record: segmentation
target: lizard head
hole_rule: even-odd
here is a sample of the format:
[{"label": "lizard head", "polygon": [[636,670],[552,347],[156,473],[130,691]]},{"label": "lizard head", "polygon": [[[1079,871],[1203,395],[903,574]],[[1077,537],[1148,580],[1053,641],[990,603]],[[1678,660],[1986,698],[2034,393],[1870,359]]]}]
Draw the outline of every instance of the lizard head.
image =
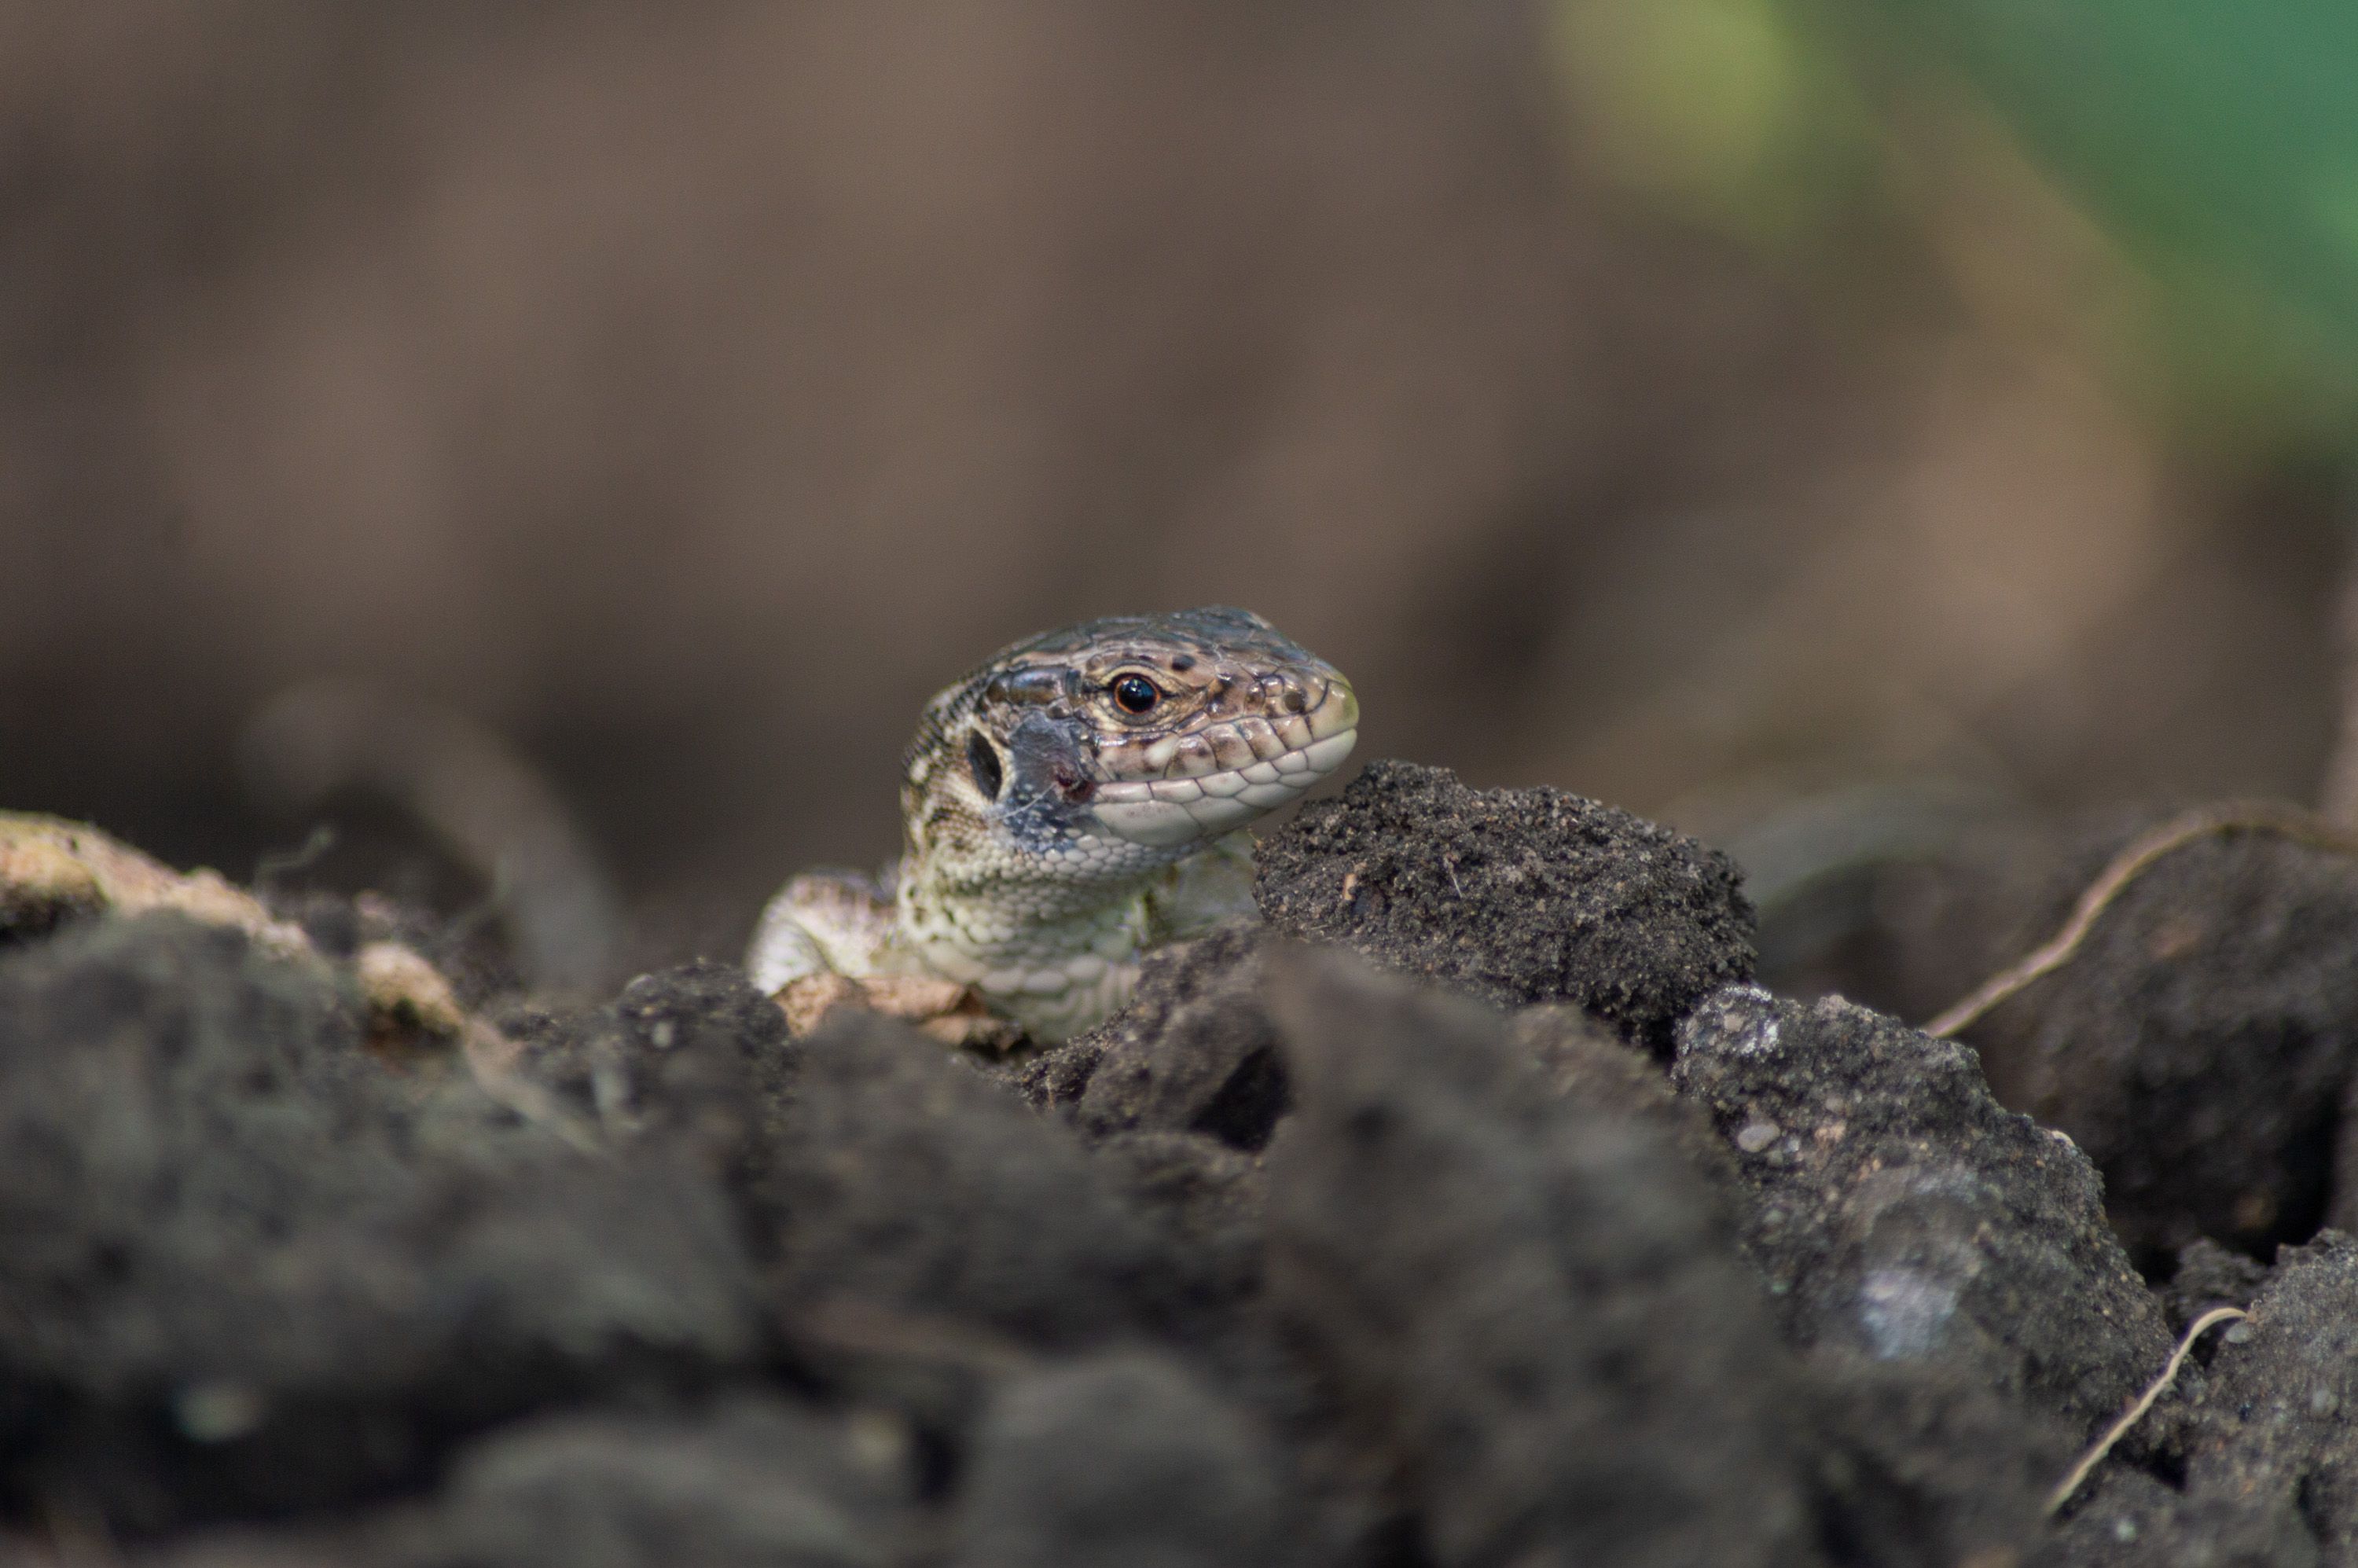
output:
[{"label": "lizard head", "polygon": [[1342,764],[1355,744],[1359,706],[1349,684],[1332,667],[1249,611],[1210,607],[1171,614],[1098,620],[1018,643],[932,700],[904,760],[903,810],[911,858],[947,871],[951,861],[1009,881],[1095,881],[1148,872],[1290,802]]}]

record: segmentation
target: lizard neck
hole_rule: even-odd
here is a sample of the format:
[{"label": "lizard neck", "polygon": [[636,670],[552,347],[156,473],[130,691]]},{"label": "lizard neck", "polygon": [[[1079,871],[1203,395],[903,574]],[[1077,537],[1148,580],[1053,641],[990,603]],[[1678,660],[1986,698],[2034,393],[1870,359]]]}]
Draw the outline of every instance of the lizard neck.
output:
[{"label": "lizard neck", "polygon": [[990,881],[979,885],[904,865],[895,892],[900,937],[907,951],[925,969],[974,987],[994,1010],[1014,1019],[1042,1044],[1056,1044],[1118,1008],[1135,987],[1139,952],[1149,937],[1148,890],[1161,870],[1079,884],[1051,880]]}]

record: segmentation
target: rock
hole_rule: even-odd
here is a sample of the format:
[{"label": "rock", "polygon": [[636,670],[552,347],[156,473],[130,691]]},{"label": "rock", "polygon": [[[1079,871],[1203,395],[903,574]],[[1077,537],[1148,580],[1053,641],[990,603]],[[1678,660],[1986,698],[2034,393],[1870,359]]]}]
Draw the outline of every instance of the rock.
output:
[{"label": "rock", "polygon": [[1078,1102],[1102,1057],[1103,1050],[1089,1034],[1033,1055],[999,1065],[996,1070],[1029,1104],[1039,1109],[1066,1109]]},{"label": "rock", "polygon": [[633,979],[609,1007],[552,1012],[517,1004],[501,1015],[508,1034],[522,1046],[515,1068],[610,1141],[661,1141],[697,1152],[718,1171],[749,1178],[773,1137],[799,1057],[777,1005],[753,990],[737,966],[700,961]]},{"label": "rock", "polygon": [[887,1423],[849,1427],[767,1397],[740,1396],[702,1416],[557,1415],[507,1428],[463,1452],[440,1498],[421,1515],[370,1531],[369,1557],[385,1568],[462,1568],[478,1563],[510,1568],[882,1568],[899,1560],[909,1529],[910,1461],[905,1435]]},{"label": "rock", "polygon": [[675,1062],[707,1055],[739,1055],[756,1070],[789,1058],[784,1018],[773,1003],[755,991],[738,966],[701,960],[639,977],[627,983],[612,1005],[612,1016],[640,1047],[659,1060]]},{"label": "rock", "polygon": [[[2251,830],[2197,838],[2147,864],[2103,913],[2069,962],[1995,1009],[1963,1033],[1982,1053],[1993,1088],[2004,1102],[2071,1135],[2105,1175],[2107,1210],[2136,1262],[2161,1273],[2177,1249],[2205,1236],[2264,1259],[2281,1242],[2304,1242],[2321,1223],[2358,1224],[2358,1141],[2336,1160],[2336,1128],[2347,1126],[2358,1043],[2358,860],[2274,833]],[[1941,975],[1940,1007],[2054,935],[2080,896],[2119,850],[2170,818],[2151,813],[2093,824],[1979,835],[1940,866],[1912,873],[1913,892],[1892,899],[1899,968]]]},{"label": "rock", "polygon": [[[202,1533],[193,1540],[156,1552],[140,1553],[128,1560],[138,1568],[383,1568],[347,1531],[331,1528],[319,1530],[239,1530]],[[22,1558],[0,1555],[0,1561],[26,1568],[74,1568],[75,1559],[31,1554]]]},{"label": "rock", "polygon": [[[1674,1093],[1654,1060],[1609,1033],[1578,1009],[1560,1004],[1541,1004],[1520,1010],[1509,1018],[1509,1035],[1538,1067],[1548,1091],[1595,1110],[1644,1121],[1666,1134],[1697,1172],[1731,1200],[1741,1189],[1732,1154],[1702,1108]],[[1732,1201],[1725,1211],[1732,1225],[1735,1210]]]},{"label": "rock", "polygon": [[332,1525],[217,1533],[141,1561],[142,1568],[882,1568],[904,1561],[915,1521],[910,1435],[886,1416],[827,1417],[767,1394],[739,1393],[695,1413],[568,1412],[519,1422],[474,1440],[456,1452],[448,1477],[432,1497]]},{"label": "rock", "polygon": [[2309,1247],[2285,1249],[2266,1284],[2252,1303],[2249,1320],[2212,1331],[2220,1338],[2189,1443],[2187,1492],[2195,1498],[2278,1501],[2298,1513],[2327,1563],[2358,1561],[2358,1240],[2330,1230]]},{"label": "rock", "polygon": [[1276,1562],[1284,1537],[1283,1463],[1269,1439],[1168,1356],[1127,1351],[1061,1365],[1011,1380],[998,1390],[979,1428],[957,1510],[955,1568],[1249,1568]]},{"label": "rock", "polygon": [[35,814],[0,810],[0,940],[20,940],[47,935],[69,921],[108,914],[129,915],[169,910],[200,923],[238,930],[283,957],[310,951],[309,940],[299,927],[277,919],[260,901],[209,869],[183,874],[85,823]]},{"label": "rock", "polygon": [[2172,1392],[2156,1409],[2175,1406],[2180,1419],[2183,1489],[2173,1492],[2114,1465],[2085,1500],[2077,1502],[2050,1562],[2076,1568],[2152,1563],[2305,1565],[2358,1561],[2358,1241],[2328,1230],[2311,1247],[2285,1249],[2251,1303],[2249,1319],[2210,1330]]},{"label": "rock", "polygon": [[372,891],[349,897],[314,888],[256,890],[274,916],[299,927],[316,950],[328,957],[351,960],[367,946],[391,943],[422,956],[449,983],[459,1000],[471,1009],[521,993],[525,980],[506,944],[506,934],[499,922],[444,919],[426,906]]},{"label": "rock", "polygon": [[[1630,996],[1686,1016],[1665,1075],[1626,1011],[1610,1025],[1574,1000],[1498,1012],[1258,930],[1217,934],[1158,957],[1134,1007],[1030,1063],[984,1063],[856,1011],[803,1041],[730,966],[642,976],[606,1007],[510,1002],[491,1016],[355,918],[287,954],[175,915],[80,911],[0,949],[0,1552],[77,1562],[92,1539],[138,1568],[488,1568],[685,1563],[1959,1563],[2049,1565],[2358,1561],[2358,1247],[2336,1235],[2285,1250],[2276,1270],[2199,1240],[2183,1248],[2166,1300],[2176,1323],[2214,1301],[2246,1302],[2049,1527],[2039,1504],[2091,1439],[2166,1359],[2157,1296],[2136,1279],[2100,1213],[2098,1176],[2077,1148],[1991,1098],[1970,1049],[1841,1002],[1784,1002],[1733,985],[1679,1003],[1636,947],[1577,946],[1563,970],[1604,1014]],[[1498,852],[1455,862],[1469,892],[1508,907],[1501,846],[1558,811],[1538,794],[1475,797],[1452,829]]]},{"label": "rock", "polygon": [[2112,1474],[2092,1500],[2066,1519],[2030,1561],[2034,1568],[2319,1568],[2325,1562],[2296,1509],[2283,1499],[2250,1500],[2188,1497],[2136,1470]]},{"label": "rock", "polygon": [[1111,1188],[1158,1229],[1179,1276],[1179,1292],[1187,1304],[1200,1312],[1223,1313],[1257,1296],[1261,1283],[1265,1184],[1259,1162],[1210,1136],[1186,1132],[1133,1131],[1113,1134],[1093,1146],[1092,1156]]},{"label": "rock", "polygon": [[2172,1331],[2180,1334],[2202,1313],[2219,1304],[2247,1308],[2268,1281],[2270,1270],[2249,1257],[2204,1238],[2180,1249],[2176,1270],[2161,1296]]},{"label": "rock", "polygon": [[1337,954],[1271,959],[1270,997],[1300,1106],[1268,1153],[1271,1300],[1328,1371],[1344,1410],[1409,1489],[1435,1563],[1790,1563],[1814,1561],[1805,1499],[1806,1441],[1791,1419],[1796,1384],[1756,1284],[1735,1260],[1708,1188],[1659,1129],[1553,1096],[1495,1014],[1467,1000],[1416,993]]},{"label": "rock", "polygon": [[790,1316],[807,1320],[814,1312],[963,1323],[1019,1346],[1070,1349],[1139,1327],[1152,1319],[1170,1290],[1170,1268],[1150,1227],[1112,1192],[1073,1134],[1028,1108],[1018,1096],[905,1025],[856,1010],[837,1016],[803,1044],[792,1105],[785,1110],[757,1199],[776,1222],[776,1288]]},{"label": "rock", "polygon": [[1743,1242],[1783,1307],[1789,1336],[1801,1346],[1837,1346],[1886,1360],[1941,1364],[2063,1422],[2071,1433],[2093,1433],[2159,1370],[2170,1346],[2158,1309],[2104,1222],[2100,1177],[2070,1141],[2000,1107],[1989,1093],[1972,1051],[1836,999],[1811,1004],[1778,1000],[1754,987],[1731,987],[1703,1003],[1682,1030],[1672,1082],[1706,1108],[1734,1151],[1750,1195]]},{"label": "rock", "polygon": [[1260,949],[1267,934],[1246,926],[1227,930],[1152,957],[1131,1003],[1086,1039],[1100,1054],[1076,1105],[1076,1123],[1095,1137],[1131,1130],[1201,1132],[1246,1152],[1261,1149],[1290,1101],[1274,1032],[1260,996]]},{"label": "rock", "polygon": [[2079,1454],[2057,1422],[2029,1418],[2017,1402],[1953,1367],[1883,1358],[1823,1344],[1805,1357],[1804,1369],[1827,1458],[1820,1466],[1823,1494],[1821,1509],[1844,1561],[1873,1563],[1881,1568],[1952,1568],[1955,1564],[2017,1563],[2040,1541],[2044,1496]]},{"label": "rock", "polygon": [[324,1508],[426,1473],[454,1435],[568,1393],[705,1378],[764,1354],[760,1293],[724,1193],[690,1161],[660,1144],[591,1158],[492,1103],[451,1065],[393,1067],[365,1049],[360,1002],[322,964],[276,957],[237,931],[165,914],[81,925],[0,962],[0,1302],[5,1492],[95,1514],[128,1534],[243,1511]]},{"label": "rock", "polygon": [[1309,803],[1257,850],[1256,898],[1268,923],[1284,934],[1348,946],[1383,968],[1444,984],[1504,1009],[1534,1002],[1571,1002],[1606,1020],[1625,1037],[1667,1057],[1676,1022],[1701,995],[1753,974],[1752,912],[1739,891],[1737,869],[1719,852],[1623,812],[1551,787],[1476,792],[1442,769],[1377,761],[1334,799]]}]

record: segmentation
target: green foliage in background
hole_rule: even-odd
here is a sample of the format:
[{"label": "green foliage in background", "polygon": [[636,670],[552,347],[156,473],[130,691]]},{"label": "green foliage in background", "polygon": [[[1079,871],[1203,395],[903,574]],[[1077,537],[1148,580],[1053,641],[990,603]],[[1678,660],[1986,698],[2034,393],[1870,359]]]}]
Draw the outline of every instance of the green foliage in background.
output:
[{"label": "green foliage in background", "polygon": [[2358,406],[2358,0],[1556,0],[1551,25],[1574,97],[1605,126],[1603,146],[1640,149],[1625,161],[1636,182],[1751,238],[1784,243],[1841,196],[1843,174],[1907,112],[1911,93],[1963,91],[1979,101],[2076,206],[2094,220],[2156,290],[2141,370],[2169,380],[2166,398],[2180,413],[2239,422],[2265,438],[2347,442]]},{"label": "green foliage in background", "polygon": [[1804,243],[1865,173],[1872,129],[1866,106],[1851,89],[1842,61],[1776,0],[1558,0],[1549,12],[1551,55],[1581,121],[1576,134],[1585,152],[1614,175],[1682,215],[1772,250]]},{"label": "green foliage in background", "polygon": [[2214,256],[2317,316],[2344,352],[2358,349],[2358,4],[2337,0],[1877,0],[1936,51],[1957,61],[2039,154],[2096,209],[2145,241],[2179,254]]},{"label": "green foliage in background", "polygon": [[2351,0],[1872,0],[1903,26],[1903,39],[1962,70],[2033,151],[2162,281],[2176,316],[2174,335],[2194,370],[2229,378],[2275,366],[2291,384],[2284,392],[2324,400],[2323,414],[2347,407],[2343,394],[2358,375],[2358,4]]}]

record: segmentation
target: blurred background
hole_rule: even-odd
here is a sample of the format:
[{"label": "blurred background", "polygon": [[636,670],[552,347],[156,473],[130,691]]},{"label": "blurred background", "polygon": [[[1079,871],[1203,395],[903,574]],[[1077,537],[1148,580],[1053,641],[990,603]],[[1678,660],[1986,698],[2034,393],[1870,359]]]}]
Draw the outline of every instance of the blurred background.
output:
[{"label": "blurred background", "polygon": [[1352,674],[1369,714],[1361,753],[1445,763],[1479,784],[1555,783],[1713,837],[1777,886],[1855,835],[1966,816],[2252,793],[2316,800],[2335,743],[2358,308],[2358,10],[2342,0],[1457,0],[1417,5],[1065,0],[542,5],[80,4],[0,3],[0,805],[85,816],[178,863],[268,872],[329,819],[343,832],[309,871],[463,905],[467,867],[356,792],[291,805],[252,784],[254,716],[308,680],[357,679],[427,732],[508,747],[608,869],[631,917],[630,962],[736,952],[763,895],[806,862],[874,863],[894,851],[896,759],[924,697],[1011,639],[1086,616],[1225,600],[1254,608]]}]

